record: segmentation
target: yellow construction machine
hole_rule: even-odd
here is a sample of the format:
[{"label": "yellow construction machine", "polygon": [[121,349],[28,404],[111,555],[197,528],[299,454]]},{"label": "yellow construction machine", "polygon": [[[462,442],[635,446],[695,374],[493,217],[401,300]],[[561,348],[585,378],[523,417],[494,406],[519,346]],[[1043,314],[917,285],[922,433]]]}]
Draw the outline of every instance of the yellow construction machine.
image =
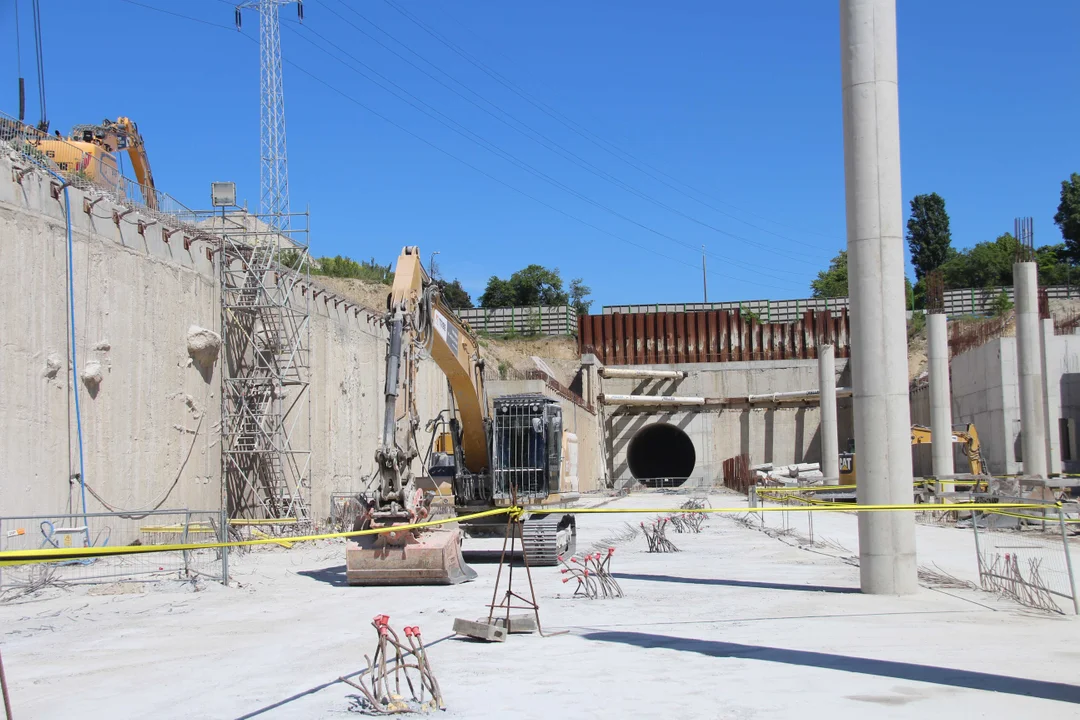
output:
[{"label": "yellow construction machine", "polygon": [[29,137],[29,142],[47,157],[54,162],[62,173],[77,173],[103,188],[112,190],[123,191],[116,152],[127,151],[145,206],[156,210],[157,202],[154,181],[145,147],[145,143],[135,122],[125,117],[120,117],[115,122],[107,119],[100,124],[76,125],[68,138],[53,137],[43,134]]},{"label": "yellow construction machine", "polygon": [[[954,426],[951,432],[951,440],[953,444],[960,444],[969,464],[969,474],[976,476],[985,475],[985,464],[982,458],[980,441],[975,425],[970,423],[965,426]],[[850,448],[847,452],[840,453],[839,460],[840,484],[845,485],[856,485],[856,460],[854,448]],[[911,428],[911,442],[912,446],[931,443],[931,428],[914,424]]]},{"label": "yellow construction machine", "polygon": [[[452,477],[453,513],[462,516],[502,506],[558,503],[563,489],[563,437],[561,404],[542,395],[515,395],[496,398],[489,413],[478,341],[468,328],[443,301],[439,287],[422,268],[418,247],[406,247],[399,256],[384,322],[388,332],[385,381],[385,412],[379,447],[376,451],[377,478],[375,490],[353,525],[354,530],[385,528],[426,520],[439,512],[431,478],[414,478],[413,467],[420,454],[416,439],[420,424],[415,401],[415,383],[418,364],[429,356],[448,378],[452,402],[448,424],[449,445],[439,436],[433,460],[428,474]],[[501,515],[422,530],[389,531],[375,535],[360,536],[346,544],[347,583],[355,585],[455,584],[477,576],[460,555],[463,533],[472,536],[500,536],[507,520]],[[531,565],[555,565],[559,556],[575,551],[576,527],[574,516],[554,513],[527,519],[523,525],[524,550]]]}]

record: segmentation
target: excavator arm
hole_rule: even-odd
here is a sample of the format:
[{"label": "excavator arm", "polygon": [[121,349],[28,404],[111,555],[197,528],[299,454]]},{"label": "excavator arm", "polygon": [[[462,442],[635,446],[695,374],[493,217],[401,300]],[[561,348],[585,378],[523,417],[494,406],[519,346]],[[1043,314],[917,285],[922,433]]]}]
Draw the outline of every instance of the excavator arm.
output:
[{"label": "excavator arm", "polygon": [[459,443],[465,467],[472,473],[481,473],[490,466],[487,437],[487,407],[483,381],[483,364],[476,339],[440,297],[437,286],[422,267],[418,247],[404,247],[397,261],[393,286],[388,298],[388,312],[385,320],[390,334],[386,361],[385,410],[382,435],[376,458],[379,469],[379,486],[376,496],[376,512],[409,517],[412,480],[411,465],[418,453],[417,447],[402,442],[398,418],[408,417],[411,426],[407,439],[420,424],[415,412],[414,379],[417,358],[428,353],[448,379],[458,417]]},{"label": "excavator arm", "polygon": [[100,125],[78,125],[74,127],[70,139],[75,142],[93,143],[101,146],[110,153],[126,149],[145,204],[149,209],[157,209],[157,197],[156,188],[145,147],[145,143],[135,122],[126,117],[120,117],[114,122],[105,118]]}]

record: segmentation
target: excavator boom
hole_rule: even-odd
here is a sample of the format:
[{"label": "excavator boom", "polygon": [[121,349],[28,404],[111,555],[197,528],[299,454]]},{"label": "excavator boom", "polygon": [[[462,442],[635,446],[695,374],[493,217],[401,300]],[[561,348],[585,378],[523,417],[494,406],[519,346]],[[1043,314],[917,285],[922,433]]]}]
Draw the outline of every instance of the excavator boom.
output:
[{"label": "excavator boom", "polygon": [[[475,339],[440,299],[436,288],[421,265],[418,247],[405,247],[399,258],[384,320],[389,333],[386,369],[384,425],[376,455],[378,485],[370,510],[358,518],[354,529],[383,528],[429,519],[431,499],[415,488],[412,466],[419,453],[414,441],[420,422],[415,409],[414,382],[418,358],[427,352],[448,377],[460,421],[460,447],[466,467],[478,473],[487,468],[486,413],[482,368]],[[461,530],[453,523],[428,531],[393,531],[360,537],[346,546],[346,581],[354,585],[453,584],[475,578],[477,573],[466,565],[461,555]],[[405,418],[409,428],[399,428],[399,418]]]}]

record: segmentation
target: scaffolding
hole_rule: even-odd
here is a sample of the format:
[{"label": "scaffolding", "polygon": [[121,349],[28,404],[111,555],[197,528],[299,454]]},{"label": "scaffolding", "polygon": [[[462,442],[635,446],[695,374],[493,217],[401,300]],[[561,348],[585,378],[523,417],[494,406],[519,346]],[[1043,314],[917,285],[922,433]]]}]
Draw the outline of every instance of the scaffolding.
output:
[{"label": "scaffolding", "polygon": [[211,220],[215,233],[222,237],[220,268],[221,323],[224,355],[221,422],[222,458],[222,499],[230,518],[294,518],[301,524],[310,522],[311,409],[309,399],[311,356],[308,224],[307,212],[270,216],[223,211]]}]

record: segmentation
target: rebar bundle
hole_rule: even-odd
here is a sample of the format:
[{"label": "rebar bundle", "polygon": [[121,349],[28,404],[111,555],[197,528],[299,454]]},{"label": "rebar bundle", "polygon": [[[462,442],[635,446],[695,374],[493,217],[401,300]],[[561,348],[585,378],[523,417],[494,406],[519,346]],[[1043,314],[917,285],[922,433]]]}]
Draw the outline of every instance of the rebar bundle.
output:
[{"label": "rebar bundle", "polygon": [[[389,615],[377,615],[372,623],[378,634],[378,645],[372,658],[365,656],[369,669],[353,679],[342,677],[342,681],[359,690],[363,695],[361,710],[373,714],[384,715],[435,710],[445,710],[442,695],[429,663],[419,627],[413,626],[404,628],[405,644],[389,625]],[[410,695],[407,699],[402,693],[402,679]],[[414,673],[417,677],[416,683],[413,678]]]},{"label": "rebar bundle", "polygon": [[679,550],[671,541],[666,538],[665,530],[671,519],[666,517],[661,517],[649,524],[641,523],[641,527],[647,542],[649,553],[665,553],[678,552]]},{"label": "rebar bundle", "polygon": [[1061,612],[1040,575],[1041,558],[1028,558],[1029,574],[1025,577],[1020,565],[1018,554],[1005,552],[1004,556],[996,554],[992,556],[982,569],[982,583],[984,589],[999,592],[1023,605],[1052,612]]},{"label": "rebar bundle", "polygon": [[561,582],[566,583],[573,579],[578,580],[573,596],[579,596],[591,599],[604,598],[623,598],[623,591],[610,573],[610,564],[615,548],[610,546],[605,553],[597,552],[580,557],[576,556],[570,558],[569,563],[560,555],[559,560],[562,564],[561,574],[567,575]]}]

